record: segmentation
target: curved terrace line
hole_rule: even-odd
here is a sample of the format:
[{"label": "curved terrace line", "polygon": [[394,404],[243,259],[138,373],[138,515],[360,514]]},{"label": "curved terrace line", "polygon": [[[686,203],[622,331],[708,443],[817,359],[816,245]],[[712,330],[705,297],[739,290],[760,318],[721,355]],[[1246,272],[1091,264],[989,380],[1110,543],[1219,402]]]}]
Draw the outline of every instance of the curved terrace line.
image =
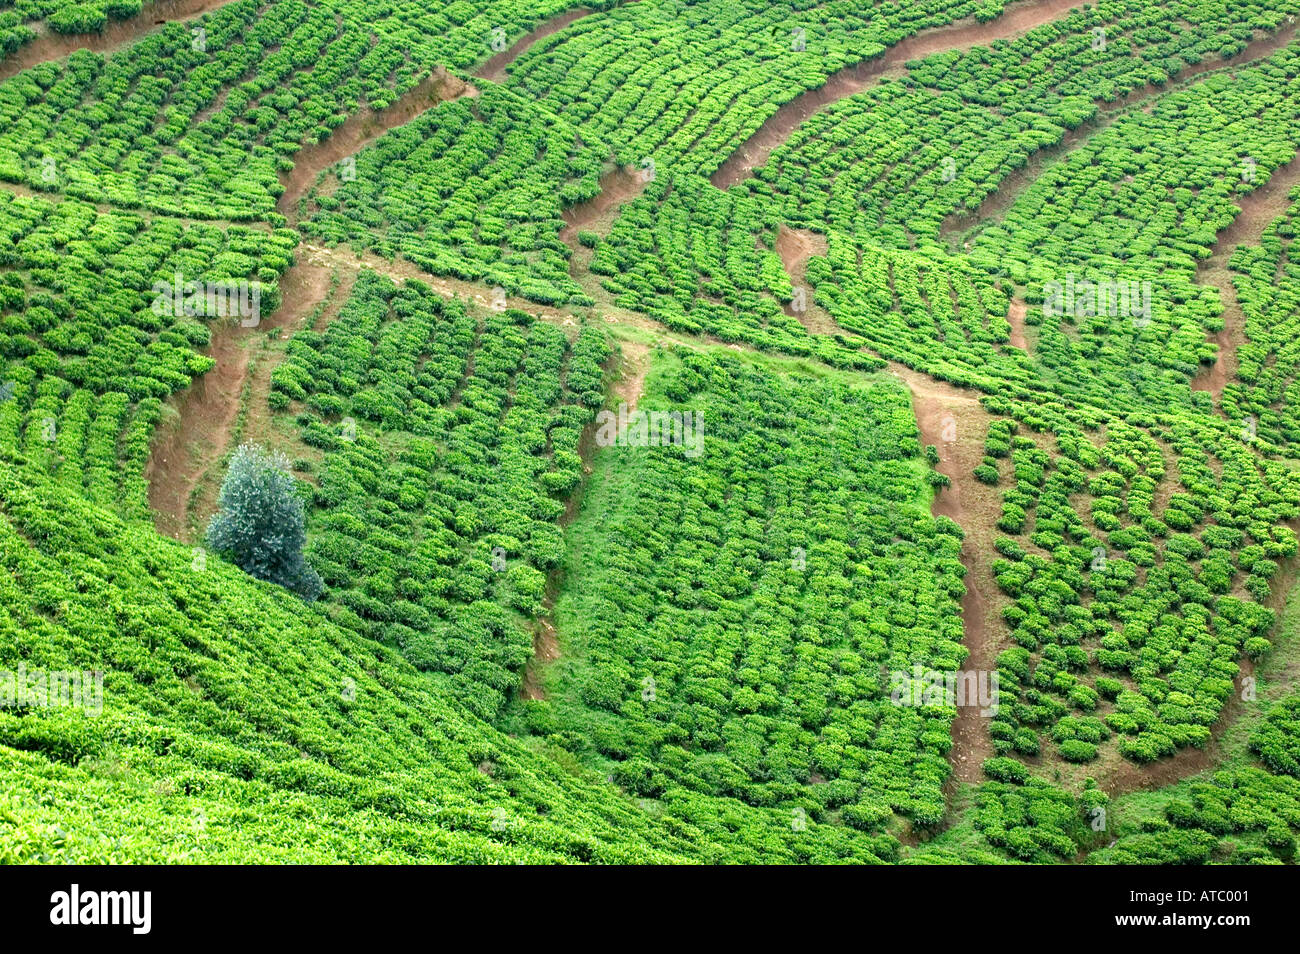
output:
[{"label": "curved terrace line", "polygon": [[1288,25],[1274,33],[1252,40],[1238,53],[1226,59],[1205,60],[1186,67],[1162,87],[1149,83],[1136,88],[1122,98],[1111,103],[1104,103],[1092,118],[1067,131],[1060,141],[1035,151],[1024,168],[1012,172],[1000,182],[996,189],[985,197],[975,211],[957,210],[944,218],[940,234],[949,239],[957,238],[964,230],[987,225],[1001,217],[1049,164],[1104,130],[1135,106],[1142,106],[1157,97],[1189,85],[1192,80],[1205,74],[1240,69],[1267,57],[1292,43],[1300,30],[1300,23]]},{"label": "curved terrace line", "polygon": [[[334,251],[303,244],[295,254],[296,262],[280,279],[283,306],[256,330],[224,325],[214,328],[209,348],[216,366],[168,401],[176,413],[171,426],[154,440],[145,471],[157,531],[184,541],[192,535],[191,519],[204,517],[205,502],[193,499],[203,491],[203,481],[228,453],[251,376],[249,338],[275,328],[294,332],[311,312],[336,300],[340,290],[330,285],[337,268],[345,293],[356,271],[365,266],[399,278],[418,277],[446,296],[457,295],[483,303],[487,300],[466,285],[366,255],[350,262]],[[440,67],[386,109],[354,113],[323,142],[303,147],[294,155],[294,168],[279,177],[284,188],[276,208],[294,223],[299,202],[327,169],[363,149],[392,129],[408,123],[443,102],[479,93],[472,84]],[[489,59],[477,74],[488,78],[504,69],[538,40],[595,11],[580,9],[561,14],[542,24],[505,51]],[[509,307],[521,307],[563,324],[577,319],[529,302],[510,300]],[[163,0],[180,4],[203,4],[208,10],[223,4],[214,0]]]},{"label": "curved terrace line", "polygon": [[559,234],[560,239],[572,248],[576,245],[578,233],[586,230],[597,229],[606,232],[623,204],[640,195],[649,182],[630,166],[616,167],[599,177],[599,192],[593,197],[561,211],[561,215],[565,223]]},{"label": "curved terrace line", "polygon": [[474,73],[475,78],[498,83],[504,81],[509,66],[535,44],[542,39],[555,33],[574,22],[599,11],[579,7],[554,17],[540,25],[506,49],[496,53],[481,65]]},{"label": "curved terrace line", "polygon": [[442,103],[468,96],[476,97],[480,92],[464,80],[439,67],[418,84],[382,110],[363,109],[351,115],[325,139],[318,143],[302,147],[293,157],[293,168],[279,177],[284,190],[277,202],[277,210],[294,222],[297,204],[307,193],[324,171],[371,145],[389,131],[409,123]]},{"label": "curved terrace line", "polygon": [[877,57],[834,72],[821,87],[804,92],[784,104],[723,162],[709,179],[717,188],[726,189],[746,179],[813,114],[842,99],[870,88],[887,69],[937,53],[966,50],[1016,36],[1061,17],[1084,4],[1081,0],[1040,0],[1009,5],[996,20],[981,24],[971,18],[957,23],[922,31],[891,47]]},{"label": "curved terrace line", "polygon": [[[228,338],[214,342],[213,355],[219,359],[210,389],[201,378],[180,399],[181,428],[175,440],[161,442],[149,465],[151,500],[174,534],[185,532],[196,489],[227,452],[250,376],[248,351],[240,345],[248,333],[233,328]],[[740,182],[810,115],[831,102],[864,89],[890,66],[945,50],[967,49],[1026,31],[1081,5],[1077,0],[1048,0],[1014,6],[991,24],[948,26],[913,36],[876,59],[836,73],[825,85],[786,104],[714,174],[714,179],[735,174]],[[352,117],[325,142],[299,151],[294,170],[282,179],[286,187],[279,206],[288,215],[325,169],[439,103],[478,92],[467,82],[440,69],[387,110]],[[335,252],[307,247],[326,261],[308,261],[305,254],[282,280],[286,306],[268,325],[291,330],[316,308],[337,301],[340,289],[328,287]],[[911,389],[923,441],[938,444],[945,412],[977,415],[980,409],[975,394],[891,362],[891,369]],[[998,643],[987,620],[999,595],[979,558],[964,552],[969,572],[962,613],[971,667],[992,668]],[[961,490],[979,491],[970,479],[965,441],[959,440],[938,468],[953,480],[951,489],[936,495],[931,512],[953,516],[970,535],[990,521],[970,516],[980,503]],[[953,726],[953,776],[959,781],[978,781],[980,763],[990,750],[986,727],[959,719]],[[541,39],[595,11],[573,10],[554,18],[483,64],[474,76],[489,81],[503,78],[509,65]],[[211,444],[193,453],[182,438],[200,417],[218,425]],[[589,208],[570,210],[565,225],[572,231],[609,213],[609,205],[596,199]],[[153,494],[158,471],[178,467],[181,479],[166,503]],[[1177,778],[1202,770],[1201,759],[1175,756],[1163,762]],[[1258,192],[1238,199],[1244,212],[1219,238],[1224,243],[1237,228],[1247,230],[1246,206]],[[782,113],[791,118],[788,129],[769,145],[757,140],[776,129]],[[1131,790],[1140,780],[1117,773],[1110,790]],[[208,413],[195,416],[186,404],[202,405]],[[522,306],[533,312],[551,311],[529,303]],[[407,271],[388,262],[385,272]],[[377,262],[364,261],[359,267],[375,267]],[[549,320],[570,321],[548,313]]]},{"label": "curved terrace line", "polygon": [[[995,671],[998,654],[1010,644],[1000,623],[1000,608],[1008,602],[992,573],[1000,492],[974,478],[974,468],[981,461],[990,416],[980,403],[978,393],[890,359],[887,370],[908,388],[922,443],[935,446],[941,454],[936,469],[950,479],[949,487],[936,490],[931,503],[931,515],[949,517],[963,529],[961,560],[967,571],[961,605],[963,644],[970,653],[962,668],[967,671]],[[1219,762],[1220,739],[1248,710],[1234,693],[1217,716],[1206,748],[1185,747],[1153,763],[1141,764],[1122,759],[1102,772],[1093,770],[1102,789],[1111,797],[1168,785],[1213,769]],[[1254,239],[1289,203],[1286,197],[1292,185],[1300,181],[1300,160],[1278,170],[1266,186],[1237,200],[1244,210],[1219,237],[1224,244],[1223,262],[1237,244]],[[950,731],[953,745],[947,757],[952,771],[947,789],[950,799],[955,785],[981,783],[983,761],[995,755],[987,721],[977,707],[963,706],[958,708]],[[807,250],[795,246],[796,233],[776,242],[789,278],[796,286],[806,284]],[[1282,583],[1273,589],[1267,604],[1279,613],[1300,572],[1300,557],[1282,561]],[[1024,303],[1013,299],[1008,319],[1012,326],[1012,345],[1027,350],[1023,328]],[[1169,473],[1157,492],[1167,496],[1178,484]],[[1242,676],[1252,675],[1255,666],[1247,656],[1239,660]],[[809,333],[826,333],[834,327],[829,315],[823,317],[832,327],[824,330],[805,320]]]}]

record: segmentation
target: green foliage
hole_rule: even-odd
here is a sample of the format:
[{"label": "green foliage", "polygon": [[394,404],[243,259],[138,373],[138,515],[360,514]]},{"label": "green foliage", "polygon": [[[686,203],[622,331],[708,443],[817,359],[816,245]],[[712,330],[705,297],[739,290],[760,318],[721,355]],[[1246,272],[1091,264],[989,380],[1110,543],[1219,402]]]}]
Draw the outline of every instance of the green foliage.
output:
[{"label": "green foliage", "polygon": [[[1270,774],[1256,767],[1217,771],[1187,785],[1185,794],[1168,802],[1161,816],[1144,825],[1142,831],[1124,834],[1113,845],[1089,855],[1089,863],[1116,864],[1294,863],[1300,820],[1300,781],[1293,777]],[[1284,705],[1291,708],[1294,698]]]},{"label": "green foliage", "polygon": [[475,281],[546,304],[591,303],[568,273],[568,249],[560,240],[561,208],[594,196],[605,149],[596,142],[579,140],[573,126],[504,87],[488,86],[478,98],[447,103],[390,132],[356,157],[354,175],[337,187],[323,208],[308,202],[312,217],[302,225],[304,233],[332,243],[350,242],[390,258],[399,254],[431,273]]},{"label": "green foliage", "polygon": [[[458,708],[394,652],[336,625],[314,608],[216,559],[196,565],[190,550],[68,493],[6,452],[0,454],[0,670],[103,672],[102,715],[65,707],[0,708],[0,861],[31,863],[493,863],[727,861],[723,840],[680,822],[657,820],[589,776],[572,774]],[[794,854],[772,844],[772,859],[795,860]],[[819,826],[811,825],[804,839],[816,841]]]},{"label": "green foliage", "polygon": [[976,791],[972,818],[974,827],[987,842],[1019,861],[1041,864],[1073,859],[1087,836],[1081,805],[1074,796],[1039,779],[1030,779],[1012,784],[991,782],[981,785]]},{"label": "green foliage", "polygon": [[187,315],[184,286],[231,287],[234,282],[259,283],[262,312],[269,313],[278,302],[278,288],[267,282],[287,269],[297,237],[291,232],[235,226],[224,228],[98,208],[76,199],[54,201],[0,192],[0,359],[6,363],[7,396],[0,404],[0,446],[20,450],[68,489],[105,505],[118,500],[124,513],[145,519],[149,514],[144,469],[156,427],[163,416],[162,399],[185,388],[214,365],[203,351],[214,333],[243,316],[207,314],[207,305]]},{"label": "green foliage", "polygon": [[[850,3],[810,6],[771,5],[760,0],[700,0],[686,7],[644,0],[580,20],[562,33],[536,44],[511,67],[508,83],[532,100],[553,102],[557,111],[582,125],[583,141],[606,143],[618,164],[636,164],[652,156],[657,166],[706,175],[746,140],[779,105],[823,84],[830,73],[843,66],[879,56],[888,47],[925,28],[946,24],[972,13],[976,4],[967,0],[937,0],[923,4],[885,4],[866,9]],[[803,50],[796,41],[795,29],[803,30]]]},{"label": "green foliage", "polygon": [[1272,707],[1265,720],[1257,726],[1250,739],[1250,747],[1273,772],[1300,778],[1300,694],[1293,694]]},{"label": "green foliage", "polygon": [[[276,207],[295,156],[355,116],[393,104],[438,66],[464,72],[486,59],[495,27],[510,41],[568,1],[233,2],[203,16],[206,50],[177,22],[107,57],[82,51],[0,83],[0,179],[43,196],[0,190],[0,482],[6,660],[106,667],[113,708],[103,722],[64,712],[0,711],[0,861],[317,860],[896,861],[895,813],[922,829],[943,823],[953,709],[892,704],[890,671],[952,671],[962,664],[960,528],[927,512],[932,487],[944,486],[899,386],[685,351],[658,357],[643,407],[705,412],[705,454],[664,446],[588,450],[611,346],[591,324],[564,330],[517,311],[478,318],[415,281],[400,287],[367,273],[330,327],[294,334],[267,399],[275,429],[313,448],[310,489],[279,473],[272,520],[296,554],[304,532],[289,490],[306,496],[307,553],[328,586],[318,607],[300,606],[215,561],[205,573],[147,530],[146,460],[167,399],[210,369],[211,315],[159,312],[150,289],[175,277],[262,282],[270,312],[297,239]],[[604,295],[675,330],[865,370],[893,361],[981,394],[992,421],[975,478],[1002,491],[992,570],[1003,595],[1002,701],[970,815],[980,858],[1058,862],[1093,844],[1082,818],[1105,798],[1046,786],[1015,756],[1148,763],[1207,742],[1245,656],[1271,652],[1269,601],[1297,547],[1300,478],[1275,455],[1295,456],[1295,208],[1231,257],[1247,338],[1219,405],[1191,383],[1217,356],[1224,304],[1197,274],[1237,200],[1295,154],[1300,58],[1293,46],[1252,65],[1173,85],[1300,14],[1296,0],[1106,2],[995,45],[910,62],[905,73],[813,113],[752,177],[723,192],[707,180],[781,104],[928,26],[999,16],[998,0],[775,6],[754,0],[649,0],[593,14],[540,41],[474,99],[442,104],[361,150],[349,182],[325,176],[301,207],[304,233],[548,304],[591,304],[560,235],[564,209],[592,197],[609,162],[640,168],[647,189],[622,207],[608,236],[579,232]],[[1274,774],[1239,767],[1204,778],[1093,860],[1184,862],[1294,860],[1298,709],[1290,698],[1255,729],[1250,745]],[[21,0],[0,12],[0,57],[45,29],[77,33],[138,12],[137,0]],[[527,750],[481,723],[512,698],[554,588],[564,658],[544,675],[551,696],[506,709],[503,721],[535,736]],[[1151,282],[1149,314],[1056,314],[1038,306],[1065,277]],[[818,232],[827,249],[807,262],[808,299],[841,330],[815,336],[800,322],[776,239],[782,226]],[[596,472],[586,510],[567,539],[558,524],[583,482],[585,452]],[[997,190],[1015,186],[1004,213],[961,235]],[[1033,328],[1030,348],[1010,347],[1014,307]],[[598,767],[607,784],[561,772],[552,760]],[[1148,109],[1109,110],[1122,99],[1159,92]],[[293,558],[273,573],[311,591]],[[192,835],[192,808],[220,821]]]},{"label": "green foliage", "polygon": [[1014,759],[1005,757],[997,757],[986,760],[983,764],[982,769],[985,775],[992,779],[1003,782],[1012,782],[1021,785],[1029,779],[1028,769],[1020,762]]},{"label": "green foliage", "polygon": [[925,827],[941,821],[953,706],[910,706],[892,698],[893,672],[911,676],[914,665],[944,673],[958,670],[967,652],[960,644],[961,540],[955,525],[929,516],[924,463],[907,393],[895,383],[812,379],[800,373],[776,374],[722,352],[682,350],[656,356],[639,409],[701,414],[705,440],[698,456],[679,446],[612,446],[597,453],[581,516],[571,530],[581,562],[570,562],[555,617],[563,640],[562,661],[547,673],[548,703],[577,752],[601,765],[649,764],[658,790],[693,793],[822,818],[837,812],[853,828],[876,831],[899,811]]},{"label": "green foliage", "polygon": [[1236,274],[1233,281],[1245,320],[1244,329],[1247,339],[1237,350],[1237,377],[1224,385],[1223,408],[1243,429],[1243,435],[1277,447],[1294,457],[1300,447],[1300,431],[1289,409],[1300,367],[1290,343],[1295,340],[1297,305],[1300,301],[1300,274],[1292,246],[1296,235],[1295,221],[1300,209],[1295,204],[1265,229],[1258,246],[1238,246],[1231,255],[1230,266]]},{"label": "green foliage", "polygon": [[389,279],[366,271],[338,316],[323,333],[301,331],[289,342],[286,359],[272,374],[272,389],[290,400],[274,413],[325,453],[308,513],[309,557],[324,578],[335,619],[360,633],[401,648],[419,668],[436,673],[481,715],[491,714],[513,692],[532,647],[531,630],[515,616],[535,617],[543,612],[547,574],[562,562],[566,545],[555,523],[582,476],[581,441],[604,391],[603,367],[611,354],[603,332],[587,326],[571,343],[561,329],[521,312],[491,313],[480,325],[459,301],[446,301],[417,281],[398,287]]},{"label": "green foliage", "polygon": [[65,0],[6,0],[0,7],[5,9],[0,14],[0,58],[17,51],[21,46],[36,38],[36,33],[31,24],[43,24],[54,32],[62,34],[78,34],[99,32],[113,20],[124,20],[139,14],[144,0],[87,0],[83,2],[69,2]]},{"label": "green foliage", "polygon": [[[1053,427],[1057,455],[1049,455],[1032,446],[1012,451],[1016,483],[1004,493],[1001,529],[1021,534],[1032,525],[1032,539],[998,548],[1020,559],[995,561],[995,579],[1014,603],[1004,612],[1014,641],[1030,653],[1021,669],[1003,670],[1004,686],[1016,699],[999,712],[994,744],[998,752],[1025,751],[1025,727],[1050,727],[1064,759],[1075,762],[1096,758],[1099,745],[1111,744],[1132,761],[1151,762],[1188,745],[1202,747],[1232,690],[1239,656],[1266,651],[1275,614],[1260,604],[1229,594],[1261,562],[1245,544],[1252,539],[1266,543],[1296,511],[1300,488],[1293,473],[1266,465],[1216,423],[1185,416],[1152,433],[1119,421],[1108,422],[1104,440],[1096,445],[1086,429],[1068,425]],[[1181,482],[1162,512],[1155,512],[1156,489],[1167,480],[1165,446],[1172,450]],[[1146,527],[1153,521],[1183,528],[1157,550]],[[1074,729],[1097,721],[1074,718],[1071,712],[1099,712],[1108,732],[1079,736]],[[1134,693],[1107,673],[1126,673],[1139,687]],[[1253,599],[1264,600],[1270,594],[1266,579]],[[1115,700],[1113,711],[1102,700]]]},{"label": "green foliage", "polygon": [[[284,187],[278,177],[301,148],[322,141],[361,107],[382,110],[412,90],[437,66],[465,71],[491,56],[495,29],[511,42],[533,25],[574,5],[568,0],[465,0],[432,8],[421,0],[398,0],[378,8],[364,0],[330,0],[326,2],[234,0],[189,22],[170,21],[110,57],[80,50],[61,62],[44,64],[0,85],[0,180],[60,191],[94,202],[197,218],[279,222],[274,206]],[[101,0],[66,5],[50,24],[76,32],[102,19]],[[0,25],[0,49],[15,45]],[[194,28],[204,29],[204,43],[195,43]]]}]

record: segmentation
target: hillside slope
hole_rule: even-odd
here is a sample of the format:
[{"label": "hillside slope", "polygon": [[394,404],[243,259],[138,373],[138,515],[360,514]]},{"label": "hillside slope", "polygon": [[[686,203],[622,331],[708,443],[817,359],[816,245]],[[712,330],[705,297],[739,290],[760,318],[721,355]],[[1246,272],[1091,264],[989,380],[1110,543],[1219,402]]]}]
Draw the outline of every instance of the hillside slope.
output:
[{"label": "hillside slope", "polygon": [[31,706],[0,710],[0,861],[111,862],[673,862],[692,854],[692,833],[653,821],[607,786],[570,773],[440,699],[399,655],[329,623],[319,612],[213,558],[208,559],[52,486],[13,457],[0,458],[0,669],[11,672],[104,670],[102,715],[69,708]]}]

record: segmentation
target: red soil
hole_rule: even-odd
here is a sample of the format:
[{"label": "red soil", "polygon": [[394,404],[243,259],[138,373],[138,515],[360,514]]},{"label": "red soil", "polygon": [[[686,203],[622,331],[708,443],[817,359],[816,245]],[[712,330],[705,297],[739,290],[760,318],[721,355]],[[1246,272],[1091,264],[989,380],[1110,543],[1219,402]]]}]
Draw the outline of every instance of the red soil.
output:
[{"label": "red soil", "polygon": [[277,209],[293,221],[296,215],[298,202],[316,182],[321,173],[368,146],[390,130],[408,123],[439,104],[466,96],[477,96],[479,91],[465,81],[439,68],[385,109],[376,111],[364,110],[349,117],[322,142],[304,147],[295,154],[293,170],[281,174],[280,180],[285,190],[277,202]]}]

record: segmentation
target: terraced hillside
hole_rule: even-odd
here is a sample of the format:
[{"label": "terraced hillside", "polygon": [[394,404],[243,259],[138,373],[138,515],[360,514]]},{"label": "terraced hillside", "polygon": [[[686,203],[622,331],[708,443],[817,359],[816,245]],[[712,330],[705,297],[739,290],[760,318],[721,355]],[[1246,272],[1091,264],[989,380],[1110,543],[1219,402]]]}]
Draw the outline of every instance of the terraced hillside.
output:
[{"label": "terraced hillside", "polygon": [[[365,3],[355,0],[18,2],[0,3],[0,747],[0,860],[30,862],[234,862],[1055,863],[1294,862],[1299,816],[1296,597],[1300,488],[1294,347],[1300,0],[911,0]],[[222,486],[240,444],[275,450],[322,592],[310,602],[251,573],[205,529],[238,496]],[[13,673],[84,673],[103,693],[94,706],[3,689]]]}]

